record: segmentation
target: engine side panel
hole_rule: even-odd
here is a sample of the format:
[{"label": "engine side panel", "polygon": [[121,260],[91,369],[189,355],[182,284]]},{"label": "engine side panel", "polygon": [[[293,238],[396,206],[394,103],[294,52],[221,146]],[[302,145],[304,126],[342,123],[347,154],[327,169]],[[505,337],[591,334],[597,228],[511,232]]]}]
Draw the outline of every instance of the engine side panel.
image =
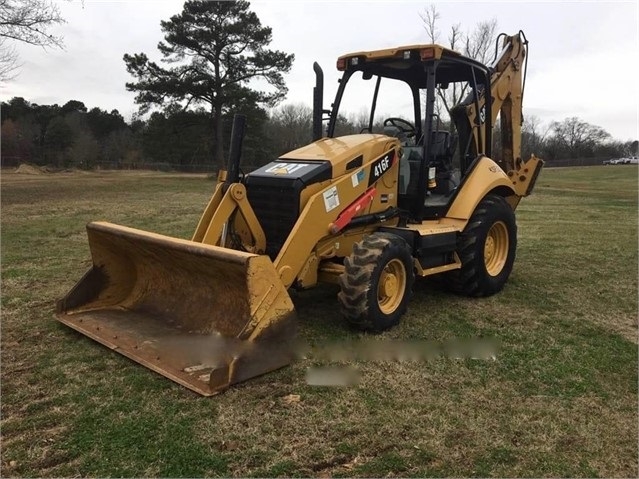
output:
[{"label": "engine side panel", "polygon": [[[362,134],[336,138],[323,138],[311,144],[291,152],[247,175],[244,180],[249,201],[266,236],[266,252],[274,261],[297,223],[302,212],[312,198],[321,191],[325,193],[323,197],[325,213],[338,214],[348,205],[338,199],[342,196],[336,191],[336,196],[331,196],[331,185],[336,184],[338,179],[348,176],[346,184],[354,191],[377,183],[378,192],[367,211],[382,211],[396,204],[397,167],[390,171],[392,164],[384,161],[382,154],[398,146],[397,140],[381,135]],[[375,165],[368,164],[376,158]],[[306,228],[302,223],[297,229]],[[332,202],[337,202],[333,208]]]}]

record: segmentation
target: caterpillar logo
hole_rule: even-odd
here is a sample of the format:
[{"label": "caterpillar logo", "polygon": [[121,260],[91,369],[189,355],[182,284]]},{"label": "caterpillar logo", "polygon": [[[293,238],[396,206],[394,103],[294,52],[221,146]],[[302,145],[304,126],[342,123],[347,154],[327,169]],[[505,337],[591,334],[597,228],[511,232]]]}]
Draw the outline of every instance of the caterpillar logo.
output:
[{"label": "caterpillar logo", "polygon": [[277,163],[264,171],[267,173],[271,173],[277,175],[289,175],[309,165],[306,164],[293,163]]}]

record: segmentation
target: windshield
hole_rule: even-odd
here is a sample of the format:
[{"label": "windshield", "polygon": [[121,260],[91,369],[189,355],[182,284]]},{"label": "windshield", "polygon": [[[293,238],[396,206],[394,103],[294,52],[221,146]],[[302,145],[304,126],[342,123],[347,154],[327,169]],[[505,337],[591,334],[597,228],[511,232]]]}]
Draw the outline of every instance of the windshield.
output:
[{"label": "windshield", "polygon": [[[375,76],[365,79],[362,71],[356,71],[351,75],[346,84],[336,113],[334,136],[339,136],[363,133],[383,133],[384,120],[388,118],[401,118],[410,124],[414,124],[415,118],[412,92],[408,84],[403,81]],[[371,112],[374,105],[374,114],[372,129],[369,129]],[[379,81],[379,88],[375,105],[375,91]]]}]

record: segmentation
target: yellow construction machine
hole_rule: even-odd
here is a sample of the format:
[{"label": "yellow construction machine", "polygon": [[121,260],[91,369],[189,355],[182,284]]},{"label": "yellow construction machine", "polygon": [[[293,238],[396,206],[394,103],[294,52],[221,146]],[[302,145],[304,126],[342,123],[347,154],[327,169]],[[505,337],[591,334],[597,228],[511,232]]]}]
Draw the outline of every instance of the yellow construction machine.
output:
[{"label": "yellow construction machine", "polygon": [[[331,109],[323,109],[323,70],[315,63],[313,143],[286,154],[247,175],[239,171],[244,124],[240,115],[234,123],[228,169],[220,172],[219,181],[191,240],[178,239],[103,222],[86,225],[94,265],[57,306],[57,319],[80,332],[199,393],[210,396],[235,383],[284,366],[293,359],[296,319],[288,288],[307,289],[322,283],[339,283],[338,303],[347,321],[367,331],[378,332],[396,325],[407,308],[415,278],[441,274],[453,291],[466,295],[485,296],[501,291],[513,268],[517,239],[514,211],[521,198],[530,194],[543,163],[533,156],[525,161],[520,158],[523,89],[528,51],[524,34],[498,36],[493,64],[487,66],[439,45],[414,45],[339,56],[336,67],[342,74]],[[365,124],[356,131],[343,115],[350,105],[367,105]],[[493,142],[492,132],[499,117],[501,140]],[[443,101],[456,97],[451,92],[464,95],[451,109]],[[380,126],[380,114],[389,115]],[[499,154],[491,159],[494,144]]]}]

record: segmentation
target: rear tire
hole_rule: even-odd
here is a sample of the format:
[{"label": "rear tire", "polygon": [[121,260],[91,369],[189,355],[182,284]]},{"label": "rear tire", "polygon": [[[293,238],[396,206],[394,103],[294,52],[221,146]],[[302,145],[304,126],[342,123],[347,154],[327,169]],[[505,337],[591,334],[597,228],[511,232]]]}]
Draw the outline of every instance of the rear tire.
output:
[{"label": "rear tire", "polygon": [[396,235],[385,233],[373,233],[354,245],[352,254],[344,259],[345,271],[339,278],[341,290],[338,296],[342,313],[351,324],[365,331],[380,332],[395,326],[405,312],[412,293],[414,279],[413,260],[410,248],[404,240]]},{"label": "rear tire", "polygon": [[502,290],[510,275],[515,260],[517,239],[517,227],[513,210],[503,197],[495,195],[488,195],[479,204],[475,210],[459,240],[457,252],[462,264],[461,269],[452,271],[446,274],[446,278],[449,289],[459,294],[478,297],[493,295]]}]

